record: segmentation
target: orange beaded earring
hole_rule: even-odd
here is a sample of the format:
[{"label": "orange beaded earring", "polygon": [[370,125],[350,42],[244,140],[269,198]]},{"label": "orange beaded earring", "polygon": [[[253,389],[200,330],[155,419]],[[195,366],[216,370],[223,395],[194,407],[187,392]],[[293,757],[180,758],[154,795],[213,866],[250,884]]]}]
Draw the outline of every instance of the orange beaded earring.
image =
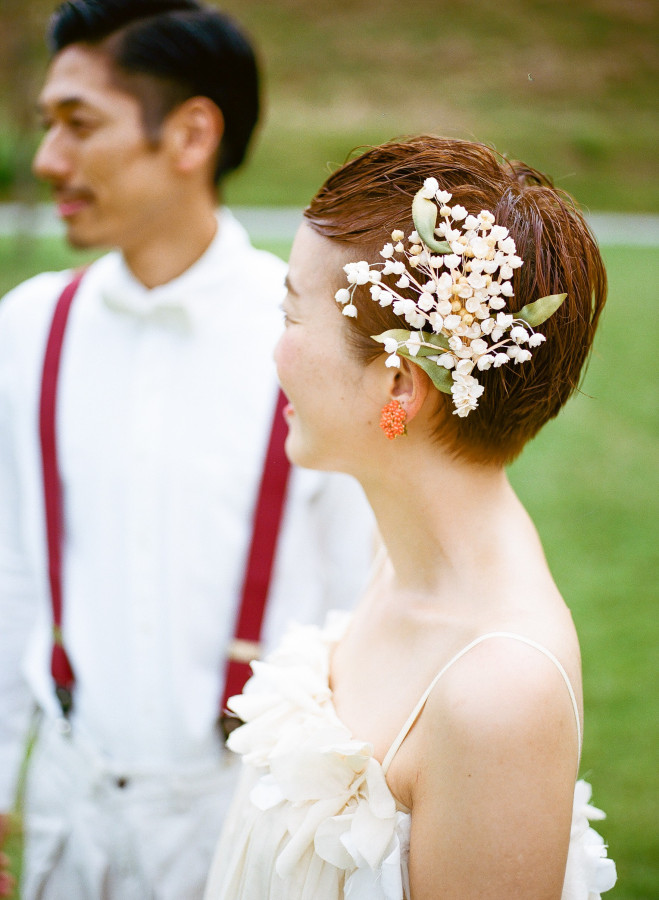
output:
[{"label": "orange beaded earring", "polygon": [[397,436],[406,434],[406,424],[407,414],[401,403],[396,400],[392,400],[383,407],[380,422],[380,426],[389,440],[394,440]]}]

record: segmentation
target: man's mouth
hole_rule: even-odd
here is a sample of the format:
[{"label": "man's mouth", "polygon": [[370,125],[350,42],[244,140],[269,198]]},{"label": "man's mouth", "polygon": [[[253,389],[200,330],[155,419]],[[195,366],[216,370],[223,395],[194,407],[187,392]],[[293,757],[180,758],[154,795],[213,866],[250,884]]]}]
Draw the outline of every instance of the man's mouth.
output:
[{"label": "man's mouth", "polygon": [[55,201],[59,217],[63,219],[71,218],[90,205],[91,198],[88,194],[78,193],[68,193],[58,192],[55,197]]}]

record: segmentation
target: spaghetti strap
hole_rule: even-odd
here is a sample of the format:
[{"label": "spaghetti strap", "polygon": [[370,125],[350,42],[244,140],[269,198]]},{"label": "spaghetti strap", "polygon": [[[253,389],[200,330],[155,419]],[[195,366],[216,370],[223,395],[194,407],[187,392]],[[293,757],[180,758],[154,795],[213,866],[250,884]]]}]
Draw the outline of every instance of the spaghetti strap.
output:
[{"label": "spaghetti strap", "polygon": [[421,713],[433,689],[439,680],[449,668],[473,648],[487,639],[496,638],[507,638],[517,640],[536,649],[544,655],[555,665],[565,682],[572,704],[576,723],[578,742],[578,758],[581,758],[582,738],[579,711],[575,693],[566,671],[554,654],[542,645],[529,638],[510,632],[490,632],[477,637],[463,648],[443,666],[424,692],[397,736],[390,747],[382,763],[382,768],[385,776],[397,752]]}]

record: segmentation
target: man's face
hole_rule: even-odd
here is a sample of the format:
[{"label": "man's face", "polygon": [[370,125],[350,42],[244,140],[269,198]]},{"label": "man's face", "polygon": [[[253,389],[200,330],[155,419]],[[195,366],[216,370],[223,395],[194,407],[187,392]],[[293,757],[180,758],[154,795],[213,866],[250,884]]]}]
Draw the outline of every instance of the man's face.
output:
[{"label": "man's face", "polygon": [[139,103],[134,97],[112,85],[110,63],[100,51],[74,44],[58,54],[52,62],[39,101],[46,132],[33,162],[34,173],[52,186],[59,216],[65,221],[69,242],[78,247],[114,246],[126,251],[146,242],[176,216],[176,175],[165,148],[149,143],[143,127]]}]

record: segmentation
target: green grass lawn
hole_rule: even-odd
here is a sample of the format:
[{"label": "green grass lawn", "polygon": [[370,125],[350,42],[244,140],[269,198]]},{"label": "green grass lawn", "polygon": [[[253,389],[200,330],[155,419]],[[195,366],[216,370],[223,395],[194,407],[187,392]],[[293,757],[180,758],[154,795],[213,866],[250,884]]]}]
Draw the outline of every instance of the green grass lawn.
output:
[{"label": "green grass lawn", "polygon": [[[656,749],[659,744],[659,702],[656,692],[656,649],[659,643],[656,608],[656,578],[658,558],[657,437],[655,348],[659,342],[655,285],[659,248],[605,247],[604,254],[610,281],[610,294],[590,367],[581,391],[557,420],[549,424],[511,469],[512,480],[540,530],[552,570],[574,616],[582,640],[586,717],[582,771],[594,784],[594,802],[607,810],[608,820],[600,826],[619,868],[619,886],[609,895],[615,900],[651,900],[659,895],[659,843],[656,826],[656,799],[659,789]],[[76,264],[87,257],[72,253],[57,239],[16,242],[0,239],[0,291],[43,269]],[[282,243],[273,248],[284,255],[287,247]]]},{"label": "green grass lawn", "polygon": [[[264,115],[251,166],[228,181],[227,196],[232,205],[304,205],[325,177],[327,166],[342,162],[353,147],[406,134],[425,132],[484,141],[543,170],[592,210],[659,211],[659,181],[656,177],[656,149],[659,139],[657,92],[659,5],[649,0],[465,0],[456,3],[445,0],[313,0],[212,0],[238,19],[255,40],[263,67]],[[43,31],[56,0],[3,0],[0,29],[8,50],[0,59],[0,78],[7,86],[0,99],[0,197],[18,199],[30,188],[29,164],[39,133],[28,123],[46,66]]]}]

